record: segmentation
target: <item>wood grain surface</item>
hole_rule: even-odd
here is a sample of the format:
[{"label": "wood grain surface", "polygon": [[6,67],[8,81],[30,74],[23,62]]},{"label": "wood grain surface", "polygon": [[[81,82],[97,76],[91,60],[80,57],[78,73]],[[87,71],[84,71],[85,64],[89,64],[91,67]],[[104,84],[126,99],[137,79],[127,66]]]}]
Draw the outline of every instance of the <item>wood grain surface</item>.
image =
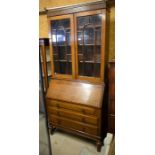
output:
[{"label": "wood grain surface", "polygon": [[46,98],[54,99],[58,100],[65,101],[73,103],[77,103],[98,108],[101,108],[102,104],[103,95],[104,91],[104,85],[100,85],[87,83],[76,81],[72,81],[62,80],[52,79],[51,83],[50,83],[48,91],[46,95]]}]

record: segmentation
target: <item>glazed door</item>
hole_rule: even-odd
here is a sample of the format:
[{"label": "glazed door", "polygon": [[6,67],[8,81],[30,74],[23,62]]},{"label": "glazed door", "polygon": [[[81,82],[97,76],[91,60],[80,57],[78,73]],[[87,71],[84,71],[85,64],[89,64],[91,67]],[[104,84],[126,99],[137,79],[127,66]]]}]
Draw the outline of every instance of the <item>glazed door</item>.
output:
[{"label": "glazed door", "polygon": [[100,82],[104,80],[104,65],[105,35],[105,10],[97,10],[95,11],[90,11],[86,12],[76,13],[74,18],[75,22],[75,37],[76,57],[76,77],[79,79],[86,80],[94,82]]},{"label": "glazed door", "polygon": [[74,51],[74,32],[73,19],[73,15],[64,15],[60,16],[51,17],[48,19],[49,25],[50,35],[49,33],[50,39],[50,46],[52,65],[52,77],[65,78],[74,78],[75,76],[75,64],[74,58],[75,60]]}]

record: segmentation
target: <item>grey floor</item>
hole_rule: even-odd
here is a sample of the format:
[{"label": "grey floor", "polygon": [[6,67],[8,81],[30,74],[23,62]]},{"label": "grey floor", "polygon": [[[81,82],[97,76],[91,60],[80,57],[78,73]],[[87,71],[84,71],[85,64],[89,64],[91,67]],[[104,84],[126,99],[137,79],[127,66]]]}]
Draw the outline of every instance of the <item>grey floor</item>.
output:
[{"label": "grey floor", "polygon": [[[52,155],[108,155],[109,150],[110,148],[110,144],[112,140],[112,136],[111,134],[107,134],[107,136],[104,140],[104,145],[102,148],[100,153],[99,154],[96,150],[96,146],[94,142],[80,137],[65,133],[65,132],[60,131],[56,131],[53,135],[50,135],[52,150]],[[45,125],[45,118],[43,114],[40,114],[39,123],[39,155],[49,155],[48,145],[47,141],[47,137]]]}]

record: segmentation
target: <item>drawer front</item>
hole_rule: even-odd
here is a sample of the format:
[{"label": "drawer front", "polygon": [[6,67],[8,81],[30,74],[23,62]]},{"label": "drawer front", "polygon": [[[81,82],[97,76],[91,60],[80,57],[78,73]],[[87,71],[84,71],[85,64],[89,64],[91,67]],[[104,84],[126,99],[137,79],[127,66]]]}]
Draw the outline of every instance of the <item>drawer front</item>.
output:
[{"label": "drawer front", "polygon": [[67,119],[68,118],[59,117],[55,115],[49,115],[49,122],[51,123],[55,123],[53,124],[59,125],[63,127],[76,130],[90,134],[95,135],[97,136],[98,134],[98,128],[95,126],[85,125],[87,124],[82,123]]},{"label": "drawer front", "polygon": [[47,110],[49,114],[53,114],[61,117],[68,118],[72,120],[73,120],[89,124],[94,125],[98,125],[98,118],[94,116],[90,116],[86,115],[80,113],[65,109],[56,107],[48,107]]},{"label": "drawer front", "polygon": [[51,106],[59,108],[62,108],[70,110],[81,113],[81,114],[90,115],[99,116],[99,110],[94,108],[82,106],[81,105],[77,105],[72,103],[70,103],[59,101],[46,99],[46,101],[47,107]]}]

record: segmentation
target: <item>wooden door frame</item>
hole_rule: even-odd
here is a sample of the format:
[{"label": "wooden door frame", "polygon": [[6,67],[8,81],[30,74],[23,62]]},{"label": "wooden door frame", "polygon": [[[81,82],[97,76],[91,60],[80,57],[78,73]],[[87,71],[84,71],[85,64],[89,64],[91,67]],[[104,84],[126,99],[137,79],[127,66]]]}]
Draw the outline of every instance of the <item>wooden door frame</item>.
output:
[{"label": "wooden door frame", "polygon": [[[75,39],[75,50],[76,62],[75,60],[76,64],[76,71],[75,75],[76,79],[85,80],[87,80],[91,82],[104,82],[104,78],[105,62],[105,44],[106,28],[106,9],[103,9],[99,10],[88,11],[76,13],[75,12],[74,16],[75,36],[74,41]],[[81,76],[78,75],[78,52],[77,35],[77,17],[79,17],[91,15],[95,15],[96,14],[100,14],[102,15],[101,30],[101,61],[100,65],[101,63],[100,72],[100,76],[99,78],[95,77]]]},{"label": "wooden door frame", "polygon": [[[69,14],[65,15],[62,15],[58,16],[48,17],[48,21],[49,37],[49,47],[50,51],[51,65],[52,74],[52,78],[56,78],[60,79],[58,78],[62,79],[60,78],[67,79],[75,79],[75,54],[74,39],[74,25],[73,14]],[[70,19],[70,30],[71,34],[70,32],[71,42],[71,50],[72,58],[71,56],[72,62],[72,75],[64,74],[54,74],[54,63],[53,52],[52,41],[51,26],[51,21],[54,20],[60,20],[62,19]]]}]

